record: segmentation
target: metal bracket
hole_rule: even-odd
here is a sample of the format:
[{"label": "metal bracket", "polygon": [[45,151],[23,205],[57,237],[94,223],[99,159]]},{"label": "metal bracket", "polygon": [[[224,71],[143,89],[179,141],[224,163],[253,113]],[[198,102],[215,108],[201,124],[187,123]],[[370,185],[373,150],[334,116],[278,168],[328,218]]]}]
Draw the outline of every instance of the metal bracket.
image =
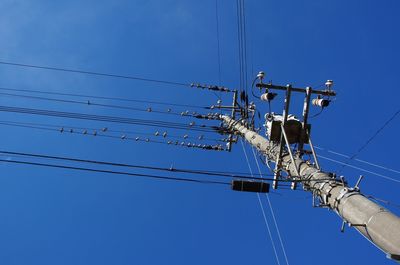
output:
[{"label": "metal bracket", "polygon": [[[298,167],[293,155],[292,151],[290,147],[288,139],[283,124],[281,124],[281,128],[282,134],[284,138],[291,160],[292,163],[295,168],[295,170],[298,178],[300,175]],[[296,182],[292,182],[291,187],[293,190],[296,189]]]}]

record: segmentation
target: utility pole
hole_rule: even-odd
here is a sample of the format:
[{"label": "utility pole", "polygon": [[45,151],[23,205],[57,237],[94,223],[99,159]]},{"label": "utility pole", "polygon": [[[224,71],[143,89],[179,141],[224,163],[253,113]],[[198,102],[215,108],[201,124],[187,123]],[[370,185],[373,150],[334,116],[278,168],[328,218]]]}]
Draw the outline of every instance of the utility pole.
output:
[{"label": "utility pole", "polygon": [[[286,90],[285,104],[282,116],[279,116],[280,120],[270,115],[274,113],[269,113],[269,129],[268,139],[253,130],[245,118],[236,119],[227,115],[220,115],[220,118],[224,123],[228,132],[244,139],[270,161],[275,162],[273,189],[278,188],[278,182],[283,180],[281,176],[282,171],[288,175],[285,181],[292,181],[292,189],[296,188],[296,183],[301,183],[304,190],[313,193],[313,206],[326,208],[332,210],[342,218],[343,222],[341,229],[343,233],[346,223],[349,227],[353,227],[368,240],[385,253],[387,257],[400,262],[400,218],[381,206],[370,200],[360,192],[359,184],[362,178],[358,180],[354,187],[350,187],[343,178],[339,179],[332,173],[324,172],[320,169],[310,137],[309,128],[307,123],[308,111],[312,93],[319,96],[313,100],[313,105],[324,107],[328,105],[329,101],[324,101],[323,96],[336,95],[330,88],[332,81],[328,80],[326,84],[329,90],[313,90],[309,87],[305,88],[294,88],[290,85],[280,86],[261,83],[264,75],[261,71],[259,75],[260,83],[256,86],[261,89],[266,89],[266,93],[261,96],[261,100],[270,100],[275,97],[270,90]],[[292,92],[304,93],[305,97],[302,122],[289,118],[289,112],[290,96]],[[314,163],[305,160],[301,157],[308,152],[314,156]],[[303,150],[304,144],[310,144],[311,151]],[[293,143],[298,144],[297,153],[292,150]],[[234,104],[233,109],[237,108]]]}]

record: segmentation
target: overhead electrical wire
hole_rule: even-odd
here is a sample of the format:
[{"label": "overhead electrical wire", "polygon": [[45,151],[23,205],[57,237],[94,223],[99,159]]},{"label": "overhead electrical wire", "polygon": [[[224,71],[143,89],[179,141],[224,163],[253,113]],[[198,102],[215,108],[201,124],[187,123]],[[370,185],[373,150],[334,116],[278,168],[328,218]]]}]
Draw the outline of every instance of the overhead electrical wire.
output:
[{"label": "overhead electrical wire", "polygon": [[190,83],[177,82],[171,81],[161,80],[130,75],[126,75],[107,73],[74,69],[59,67],[46,66],[33,64],[30,64],[11,62],[1,60],[0,64],[5,65],[20,67],[27,68],[47,70],[65,72],[83,74],[88,75],[108,77],[125,79],[141,81],[148,82],[164,84],[169,85],[186,86],[190,87]]},{"label": "overhead electrical wire", "polygon": [[[132,136],[124,134],[118,136],[105,134],[102,130],[98,131],[97,130],[89,131],[86,129],[78,131],[72,128],[68,127],[63,127],[59,129],[52,128],[27,124],[15,123],[0,122],[0,125],[23,128],[43,130],[61,133],[67,134],[90,135],[94,137],[101,137],[110,138],[133,142],[133,141],[138,142],[153,143],[160,144],[177,146],[182,147],[194,148],[206,150],[223,151],[224,149],[221,144],[212,145],[203,143],[203,144],[184,141],[171,141],[173,140],[163,141],[155,140],[148,137],[144,138]],[[166,138],[163,135],[162,138]],[[214,140],[217,142],[219,140]]]},{"label": "overhead electrical wire", "polygon": [[217,45],[217,49],[218,67],[218,79],[219,83],[217,84],[221,85],[221,59],[220,42],[220,37],[219,20],[219,15],[218,0],[215,0],[216,19],[216,31]]},{"label": "overhead electrical wire", "polygon": [[200,113],[187,111],[178,113],[174,112],[170,109],[164,111],[151,108],[152,107],[143,108],[124,106],[111,104],[107,104],[97,103],[89,100],[85,101],[81,101],[66,99],[62,99],[38,96],[22,95],[21,94],[7,93],[0,92],[0,95],[14,97],[26,98],[34,100],[42,100],[56,102],[75,104],[86,106],[93,106],[109,108],[120,109],[132,111],[146,112],[150,113],[154,113],[167,115],[171,115],[189,117],[196,117]]},{"label": "overhead electrical wire", "polygon": [[357,157],[374,139],[379,133],[395,119],[400,112],[400,109],[399,109],[386,121],[385,121],[383,125],[378,128],[375,132],[359,149],[343,164],[339,170],[339,171],[346,167],[347,166],[349,166],[350,161]]},{"label": "overhead electrical wire", "polygon": [[103,161],[70,157],[51,155],[40,154],[36,153],[20,152],[4,150],[0,150],[0,155],[5,156],[12,157],[16,156],[19,157],[26,157],[30,158],[51,160],[69,162],[76,163],[91,164],[99,166],[106,166],[126,168],[130,168],[146,170],[151,170],[167,172],[181,173],[203,175],[221,177],[230,178],[247,179],[252,180],[273,181],[273,178],[267,178],[267,176],[273,176],[266,174],[253,174],[246,172],[219,171],[213,170],[187,169],[171,167],[162,167],[152,166],[133,164]]},{"label": "overhead electrical wire", "polygon": [[93,168],[80,167],[64,165],[44,163],[32,162],[26,161],[14,160],[0,159],[0,162],[9,163],[28,165],[35,166],[47,167],[65,169],[83,171],[112,174],[131,176],[138,177],[150,178],[154,179],[167,180],[196,183],[207,184],[211,184],[230,185],[230,183],[226,182],[207,180],[202,180],[186,178],[181,178],[165,176],[157,175],[143,174],[127,172],[110,170],[93,169]]},{"label": "overhead electrical wire", "polygon": [[[267,218],[265,213],[264,208],[261,201],[260,195],[261,194],[257,193],[258,202],[261,209],[264,221],[265,224],[269,235],[270,240],[272,245],[276,260],[278,265],[280,265],[280,262],[275,244],[272,234],[271,230],[270,225]],[[249,159],[246,152],[243,141],[244,140],[240,139],[241,144],[244,155],[251,175],[253,176],[253,173],[250,164]]]},{"label": "overhead electrical wire", "polygon": [[[273,220],[277,233],[284,256],[285,260],[287,265],[289,265],[288,257],[287,256],[285,247],[282,239],[280,230],[278,224],[278,223],[276,220],[275,212],[274,212],[270,198],[268,193],[264,194],[266,195],[268,204],[271,214]],[[251,147],[252,152],[259,172],[261,175],[261,169],[255,152],[253,147]]]},{"label": "overhead electrical wire", "polygon": [[395,182],[400,183],[400,180],[381,174],[368,170],[364,169],[360,167],[356,166],[340,161],[324,156],[320,155],[318,155],[316,156],[326,160],[342,165],[346,165],[348,167],[354,168],[354,169],[374,175],[382,178],[388,180]]},{"label": "overhead electrical wire", "polygon": [[[365,160],[355,158],[354,161],[356,161],[371,166],[381,169],[386,170],[390,172],[400,174],[400,171],[395,169],[390,168],[386,166],[379,165],[375,163],[370,162]],[[314,146],[314,148],[325,151],[332,154],[346,158],[350,158],[351,156],[331,150],[318,146]]]},{"label": "overhead electrical wire", "polygon": [[106,122],[126,124],[169,128],[173,129],[188,130],[200,131],[205,132],[214,132],[219,128],[216,126],[211,126],[179,123],[162,121],[127,118],[123,117],[108,116],[88,114],[69,112],[55,111],[49,110],[35,109],[15,107],[4,106],[0,106],[0,112],[18,113],[45,116],[58,117],[74,119],[88,120]]},{"label": "overhead electrical wire", "polygon": [[180,135],[170,134],[166,131],[156,131],[153,133],[148,133],[136,131],[124,130],[119,130],[111,129],[108,127],[97,128],[89,127],[83,127],[63,125],[58,125],[46,123],[22,122],[11,121],[5,120],[0,120],[0,124],[5,125],[17,127],[23,127],[37,129],[53,130],[59,132],[64,128],[66,133],[71,129],[75,132],[85,132],[92,131],[90,132],[113,133],[117,133],[121,135],[119,136],[126,135],[136,135],[155,136],[159,136],[168,139],[184,139],[203,140],[219,142],[226,142],[226,139],[218,139],[205,137],[202,134],[196,137],[187,135]]},{"label": "overhead electrical wire", "polygon": [[204,109],[208,109],[209,107],[187,104],[182,104],[167,102],[156,101],[144,100],[125,98],[105,96],[98,96],[86,94],[80,94],[60,92],[49,91],[41,90],[19,89],[11,88],[7,87],[0,87],[0,90],[6,91],[21,92],[27,93],[36,94],[55,95],[60,96],[75,97],[89,99],[97,99],[115,101],[128,102],[143,103],[160,105],[171,106],[182,107],[197,108]]},{"label": "overhead electrical wire", "polygon": [[266,174],[262,175],[264,178],[256,177],[250,177],[250,173],[240,172],[218,171],[209,170],[189,169],[183,169],[171,167],[170,168],[162,167],[151,166],[132,164],[111,162],[94,160],[69,157],[61,156],[48,155],[23,152],[16,152],[4,150],[0,150],[0,154],[8,156],[13,156],[35,158],[50,160],[63,161],[96,165],[129,168],[148,170],[162,171],[167,172],[182,173],[202,175],[222,177],[233,178],[247,179],[258,180],[272,180],[272,178],[265,178]]}]

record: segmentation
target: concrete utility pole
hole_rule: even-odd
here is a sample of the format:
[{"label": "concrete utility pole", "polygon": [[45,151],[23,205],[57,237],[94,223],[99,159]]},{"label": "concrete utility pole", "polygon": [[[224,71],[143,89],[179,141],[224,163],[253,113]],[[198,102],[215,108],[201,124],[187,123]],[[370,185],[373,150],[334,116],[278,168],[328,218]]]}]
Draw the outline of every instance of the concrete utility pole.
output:
[{"label": "concrete utility pole", "polygon": [[[345,182],[337,179],[331,174],[323,172],[317,168],[319,167],[305,161],[299,156],[294,156],[290,151],[290,147],[282,151],[282,144],[277,144],[264,138],[254,131],[247,128],[245,124],[226,115],[221,115],[220,117],[231,132],[245,139],[269,160],[275,161],[279,156],[280,169],[287,172],[292,181],[302,183],[303,189],[313,193],[313,197],[319,199],[319,206],[328,208],[336,212],[343,220],[342,231],[346,223],[357,230],[367,239],[377,247],[387,254],[387,257],[400,262],[400,218],[396,216],[381,206],[375,203],[360,193],[358,185],[360,180],[353,188],[349,187]],[[285,128],[282,126],[283,135],[287,138],[285,135]]]},{"label": "concrete utility pole", "polygon": [[[279,186],[279,182],[286,181],[292,182],[291,188],[296,189],[298,183],[302,184],[304,190],[313,193],[313,206],[327,208],[337,213],[343,220],[341,231],[343,232],[346,224],[356,229],[367,239],[377,247],[387,254],[387,257],[400,262],[400,218],[361,194],[359,187],[362,176],[358,180],[354,187],[349,187],[342,176],[339,180],[333,173],[323,172],[320,168],[310,134],[310,126],[308,122],[309,106],[314,105],[323,109],[329,105],[331,96],[336,96],[336,92],[331,89],[333,81],[328,79],[325,84],[326,90],[315,90],[310,87],[304,88],[296,88],[289,85],[283,86],[270,83],[264,84],[263,80],[265,76],[264,72],[260,72],[254,82],[259,78],[259,83],[255,86],[265,93],[260,96],[261,100],[269,103],[278,95],[270,91],[285,91],[284,106],[282,115],[271,112],[266,114],[266,133],[268,140],[253,130],[254,124],[249,122],[247,114],[238,119],[234,116],[223,115],[219,117],[226,126],[226,132],[237,137],[242,137],[270,161],[275,164],[272,188],[276,190]],[[305,95],[301,121],[294,116],[289,114],[292,93],[300,93]],[[268,187],[262,187],[270,184],[259,182],[251,184],[246,182],[232,182],[232,188],[239,191],[268,192]],[[237,101],[236,93],[233,101],[232,110],[240,109],[242,113],[255,112],[255,105],[251,102],[252,108],[242,108]],[[313,155],[313,162],[302,159],[304,154]],[[311,151],[304,149],[305,143],[309,145]],[[317,95],[315,99],[311,100],[311,95]],[[282,176],[281,172],[286,172],[287,176]]]}]

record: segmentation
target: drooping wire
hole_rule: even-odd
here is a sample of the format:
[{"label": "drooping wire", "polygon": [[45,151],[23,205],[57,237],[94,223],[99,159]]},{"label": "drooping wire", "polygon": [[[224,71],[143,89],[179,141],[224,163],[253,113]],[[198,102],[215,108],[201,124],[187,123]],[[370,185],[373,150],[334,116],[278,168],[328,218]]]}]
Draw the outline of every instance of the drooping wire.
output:
[{"label": "drooping wire", "polygon": [[53,95],[73,97],[76,97],[88,99],[97,99],[117,101],[143,103],[169,106],[186,107],[193,108],[208,109],[208,107],[196,105],[182,104],[166,102],[155,101],[143,100],[125,98],[113,97],[103,96],[99,96],[84,94],[65,93],[49,91],[39,90],[18,89],[10,88],[0,87],[0,90],[7,91],[22,92],[38,94]]},{"label": "drooping wire", "polygon": [[5,61],[1,60],[0,64],[26,68],[30,68],[37,69],[57,71],[64,72],[83,74],[90,75],[108,77],[126,79],[133,80],[163,84],[169,85],[186,86],[190,87],[190,83],[176,82],[172,81],[160,80],[148,78],[138,76],[126,75],[115,74],[90,71],[60,67],[45,66],[41,65],[10,62]]},{"label": "drooping wire", "polygon": [[[400,171],[395,169],[390,168],[386,166],[379,165],[375,163],[370,162],[365,160],[355,158],[354,161],[356,161],[371,166],[381,169],[386,170],[390,172],[400,174]],[[314,146],[314,148],[321,150],[323,150],[329,153],[346,158],[350,158],[351,156],[331,150],[318,146]]]},{"label": "drooping wire", "polygon": [[[257,193],[258,200],[263,216],[265,224],[266,225],[270,240],[272,245],[276,260],[278,265],[280,265],[280,263],[277,251],[273,237],[271,231],[269,223],[265,213],[264,208],[261,201],[260,195],[261,194]],[[243,141],[244,140],[240,139],[241,144],[246,161],[251,175],[253,175],[253,173],[250,164],[249,159],[246,152]]]},{"label": "drooping wire", "polygon": [[24,128],[43,130],[57,132],[72,134],[85,135],[91,135],[95,137],[101,137],[117,139],[122,140],[139,142],[152,143],[185,147],[192,148],[207,150],[223,151],[224,149],[221,144],[210,145],[212,144],[204,144],[181,141],[160,141],[152,139],[148,137],[144,138],[138,137],[131,137],[125,134],[119,136],[104,134],[102,134],[95,130],[96,131],[88,132],[86,128],[82,131],[76,131],[71,128],[63,128],[57,129],[39,126],[32,125],[28,125],[13,123],[0,122],[0,126],[1,125]]},{"label": "drooping wire", "polygon": [[[281,235],[278,224],[276,220],[275,214],[273,209],[272,204],[270,200],[269,195],[267,192],[266,195],[269,207],[271,214],[277,233],[280,243],[285,259],[287,265],[289,265],[289,263],[285,248]],[[261,175],[261,169],[256,155],[253,147],[251,149],[259,172]]]},{"label": "drooping wire", "polygon": [[216,27],[217,49],[218,67],[218,77],[219,85],[221,85],[221,59],[220,42],[220,37],[219,20],[219,15],[218,0],[215,0],[216,19]]},{"label": "drooping wire", "polygon": [[400,112],[400,109],[399,109],[381,126],[376,130],[376,131],[353,155],[343,164],[339,170],[339,171],[343,170],[346,166],[349,166],[350,161],[357,157],[375,138],[379,133],[395,119]]},{"label": "drooping wire", "polygon": [[21,164],[26,165],[46,167],[65,169],[82,171],[102,173],[121,175],[149,178],[163,180],[168,180],[186,182],[206,184],[211,184],[230,185],[230,183],[226,182],[207,180],[202,180],[187,178],[182,178],[163,176],[157,175],[143,174],[127,172],[110,170],[105,170],[89,168],[63,165],[55,164],[44,163],[32,162],[16,160],[0,159],[0,162],[7,163]]},{"label": "drooping wire", "polygon": [[400,180],[394,178],[381,174],[368,170],[343,162],[321,155],[317,155],[317,157],[333,162],[341,165],[345,165],[348,167],[354,168],[354,169],[371,174],[394,182],[400,183]]},{"label": "drooping wire", "polygon": [[24,95],[9,93],[4,93],[0,92],[0,95],[7,96],[15,97],[26,98],[34,100],[42,100],[56,102],[75,104],[86,106],[93,106],[110,108],[128,110],[130,111],[149,112],[167,115],[195,117],[199,114],[196,112],[189,113],[189,111],[185,112],[179,112],[181,113],[174,112],[170,109],[165,111],[159,110],[154,109],[150,107],[144,108],[131,107],[118,105],[108,104],[97,103],[92,101],[82,101],[62,99],[43,97]]},{"label": "drooping wire", "polygon": [[138,135],[155,136],[159,136],[168,139],[172,138],[173,139],[184,139],[203,140],[219,142],[226,142],[226,139],[219,139],[204,137],[204,135],[202,134],[196,137],[190,136],[186,134],[184,135],[173,135],[175,134],[170,135],[167,131],[161,131],[163,132],[156,131],[153,133],[148,133],[135,131],[110,129],[109,127],[96,128],[90,127],[83,127],[62,125],[58,125],[46,123],[22,122],[9,121],[5,120],[0,120],[0,125],[5,125],[17,127],[22,127],[38,129],[48,129],[60,132],[61,130],[65,129],[66,133],[69,129],[73,129],[73,133],[77,131],[83,132],[88,131],[94,132],[111,133],[117,133],[121,135],[119,136],[126,135]]},{"label": "drooping wire", "polygon": [[218,128],[217,126],[195,125],[171,122],[152,120],[136,119],[120,117],[87,114],[70,112],[66,112],[46,110],[25,108],[2,106],[0,106],[0,111],[3,112],[18,113],[36,115],[58,117],[86,120],[98,121],[116,123],[147,126],[168,128],[184,130],[190,130],[206,132],[215,132]]},{"label": "drooping wire", "polygon": [[11,156],[18,156],[34,158],[47,159],[59,161],[63,161],[81,163],[97,165],[117,167],[150,170],[169,172],[180,173],[184,173],[202,175],[222,177],[230,178],[237,178],[257,180],[272,180],[272,178],[265,178],[266,174],[260,176],[263,177],[255,177],[249,173],[243,172],[214,171],[212,170],[188,169],[184,169],[169,167],[171,168],[151,166],[132,164],[111,162],[94,160],[69,157],[49,155],[31,153],[23,152],[16,152],[4,150],[0,150],[0,154]]}]

